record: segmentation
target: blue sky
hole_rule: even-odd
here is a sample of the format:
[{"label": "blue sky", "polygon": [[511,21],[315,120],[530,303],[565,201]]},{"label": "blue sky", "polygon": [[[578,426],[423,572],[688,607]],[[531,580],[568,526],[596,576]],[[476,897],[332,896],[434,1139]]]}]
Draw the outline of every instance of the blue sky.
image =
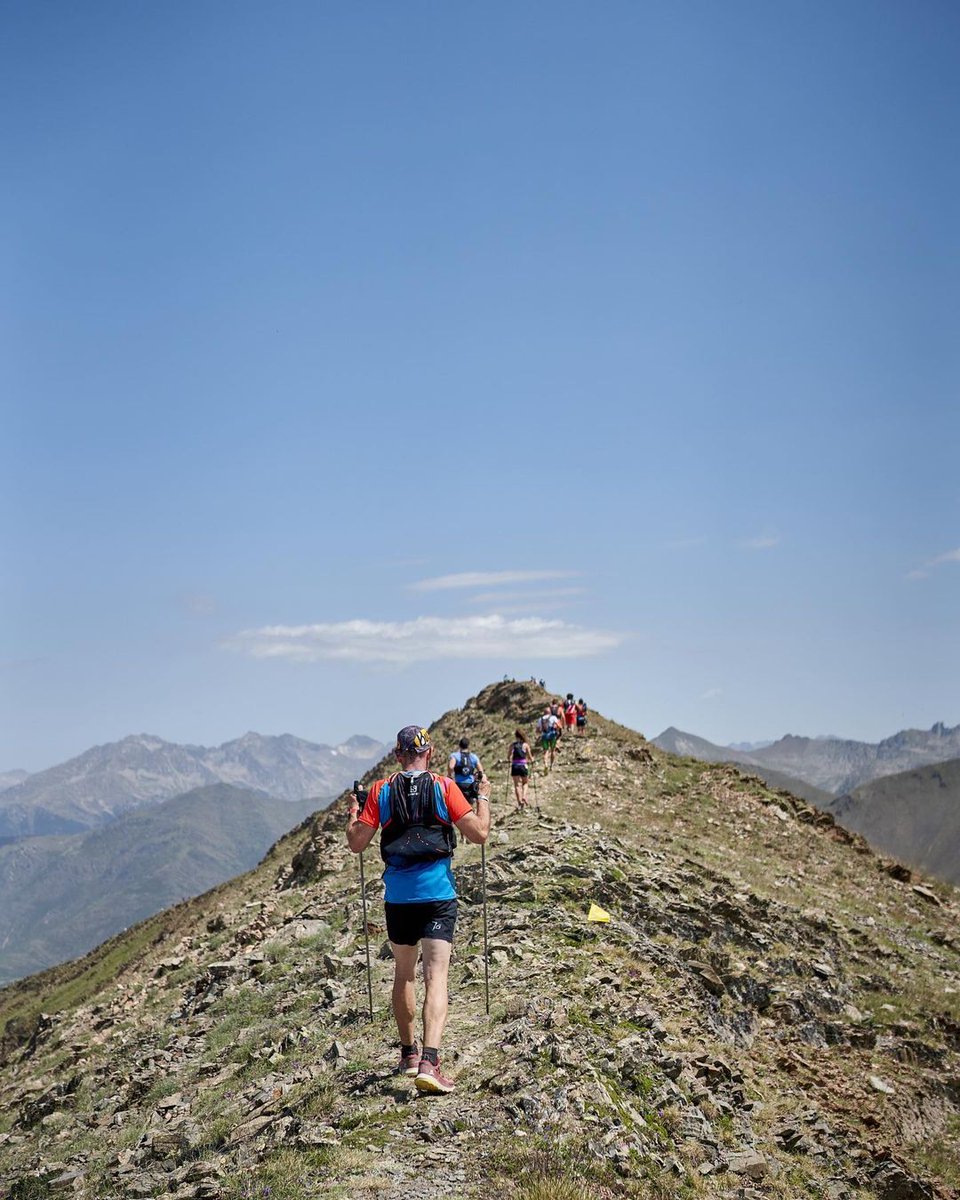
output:
[{"label": "blue sky", "polygon": [[326,741],[432,719],[502,674],[539,677],[652,736],[671,723],[720,741],[830,732],[874,741],[904,726],[959,721],[960,508],[957,308],[960,301],[960,11],[951,3],[733,3],[254,4],[210,0],[202,4],[6,3],[0,59],[0,398],[1,412],[0,769],[37,769],[133,731],[211,745],[253,729]]}]

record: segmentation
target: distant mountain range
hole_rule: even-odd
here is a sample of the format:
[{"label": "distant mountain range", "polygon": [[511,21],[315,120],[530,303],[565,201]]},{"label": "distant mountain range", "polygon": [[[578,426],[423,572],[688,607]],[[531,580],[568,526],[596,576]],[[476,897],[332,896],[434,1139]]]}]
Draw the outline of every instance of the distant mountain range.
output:
[{"label": "distant mountain range", "polygon": [[960,758],[878,779],[832,801],[829,808],[836,820],[850,830],[860,833],[875,847],[892,854],[904,862],[955,884],[960,884]]},{"label": "distant mountain range", "polygon": [[[773,743],[746,751],[727,746],[718,746],[702,738],[670,727],[653,739],[654,744],[671,753],[707,761],[729,761],[744,765],[767,779],[767,772],[777,772],[781,778],[811,786],[834,797],[845,794],[875,779],[960,757],[960,725],[950,728],[937,722],[929,731],[903,730],[876,744],[833,738],[811,738],[788,735]],[[798,790],[784,783],[788,790]]]},{"label": "distant mountain range", "polygon": [[0,791],[0,840],[39,835],[76,833],[101,826],[132,810],[218,783],[259,790],[283,802],[334,796],[381,757],[386,747],[370,737],[355,736],[338,746],[314,744],[291,735],[265,736],[252,732],[215,748],[171,743],[146,734],[128,736],[119,742],[98,746],[58,766],[32,774]]},{"label": "distant mountain range", "polygon": [[314,801],[278,800],[252,790],[219,784],[125,813],[101,828],[65,836],[30,837],[0,847],[0,985],[86,952],[100,942],[173,903],[202,892],[254,866],[273,843],[321,806]]},{"label": "distant mountain range", "polygon": [[0,772],[0,792],[6,789],[22,782],[28,778],[29,773],[23,770],[10,770],[12,771]]}]

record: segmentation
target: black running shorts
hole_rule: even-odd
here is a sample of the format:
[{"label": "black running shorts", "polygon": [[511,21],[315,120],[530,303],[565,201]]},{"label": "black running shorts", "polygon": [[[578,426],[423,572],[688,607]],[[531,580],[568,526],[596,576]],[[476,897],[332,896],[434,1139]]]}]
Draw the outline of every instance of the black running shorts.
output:
[{"label": "black running shorts", "polygon": [[527,777],[529,773],[527,766],[517,766],[515,765],[511,767],[511,777]]},{"label": "black running shorts", "polygon": [[423,938],[442,940],[452,943],[458,908],[457,899],[417,903],[385,903],[385,912],[388,937],[390,941],[399,945],[415,945]]}]

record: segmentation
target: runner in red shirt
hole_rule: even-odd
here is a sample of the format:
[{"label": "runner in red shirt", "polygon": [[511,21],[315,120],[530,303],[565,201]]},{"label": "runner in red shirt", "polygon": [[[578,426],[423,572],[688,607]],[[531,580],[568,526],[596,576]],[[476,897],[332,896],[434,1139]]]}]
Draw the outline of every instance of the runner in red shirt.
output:
[{"label": "runner in red shirt", "polygon": [[[432,750],[427,730],[410,725],[398,733],[395,754],[401,770],[373,784],[360,814],[357,795],[351,794],[347,834],[348,847],[357,854],[367,847],[379,827],[384,871],[386,925],[395,960],[393,1007],[401,1042],[399,1073],[414,1077],[418,1091],[449,1093],[455,1084],[440,1072],[438,1053],[448,1009],[448,972],[458,906],[451,865],[455,842],[454,825],[467,840],[482,845],[488,838],[490,823],[489,800],[491,785],[485,775],[480,781],[475,813],[453,780],[428,771]],[[415,971],[421,950],[424,970],[423,1050],[418,1050],[415,1034]]]}]

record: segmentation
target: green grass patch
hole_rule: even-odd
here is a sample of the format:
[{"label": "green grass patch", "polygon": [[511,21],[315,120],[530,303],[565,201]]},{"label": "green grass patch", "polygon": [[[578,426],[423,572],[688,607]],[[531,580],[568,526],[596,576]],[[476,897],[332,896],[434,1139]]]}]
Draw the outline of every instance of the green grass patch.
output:
[{"label": "green grass patch", "polygon": [[666,1200],[682,1200],[694,1194],[688,1181],[672,1176],[665,1179],[659,1171],[638,1163],[635,1175],[624,1177],[609,1163],[593,1154],[587,1141],[579,1139],[560,1140],[538,1137],[509,1139],[482,1156],[482,1173],[489,1183],[484,1192],[489,1200]]},{"label": "green grass patch", "polygon": [[330,1150],[323,1148],[306,1152],[281,1149],[249,1170],[235,1172],[223,1182],[223,1195],[226,1200],[314,1200],[325,1193],[325,1180],[329,1172],[332,1155]]},{"label": "green grass patch", "polygon": [[5,1029],[11,1021],[32,1026],[41,1011],[54,1014],[73,1010],[114,982],[124,969],[139,959],[158,937],[163,913],[108,941],[84,958],[39,974],[3,990],[0,1002],[0,1029]]}]

